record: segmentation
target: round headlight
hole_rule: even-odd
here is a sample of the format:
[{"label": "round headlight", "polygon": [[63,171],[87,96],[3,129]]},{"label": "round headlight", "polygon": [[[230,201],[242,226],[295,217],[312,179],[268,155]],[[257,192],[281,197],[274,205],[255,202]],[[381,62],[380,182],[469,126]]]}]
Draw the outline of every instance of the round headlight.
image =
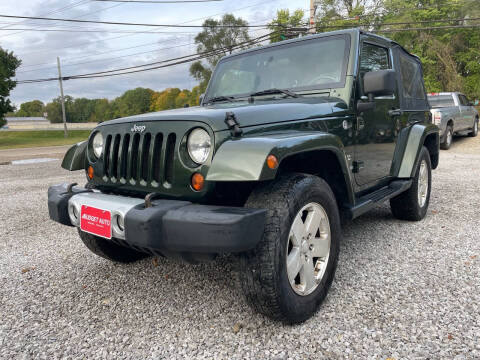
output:
[{"label": "round headlight", "polygon": [[98,159],[101,155],[103,150],[103,137],[101,133],[99,132],[97,132],[94,137],[92,142],[92,146],[94,154]]},{"label": "round headlight", "polygon": [[210,136],[207,131],[200,128],[195,128],[189,135],[187,141],[187,147],[189,155],[194,162],[198,164],[203,164],[207,160],[211,150],[211,140]]}]

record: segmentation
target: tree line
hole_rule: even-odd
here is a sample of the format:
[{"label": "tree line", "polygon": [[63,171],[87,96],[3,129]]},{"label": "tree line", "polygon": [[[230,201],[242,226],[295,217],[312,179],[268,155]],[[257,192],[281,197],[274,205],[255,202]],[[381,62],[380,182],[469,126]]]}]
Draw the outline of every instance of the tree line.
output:
[{"label": "tree line", "polygon": [[[158,92],[151,89],[141,87],[127,91],[113,100],[109,100],[104,98],[98,99],[78,98],[74,98],[69,95],[65,96],[65,109],[67,122],[75,123],[80,122],[101,122],[116,118],[135,115],[148,112],[172,109],[188,106],[194,106],[198,104],[200,93],[200,87],[196,86],[191,90],[175,88],[171,88]],[[38,100],[22,103],[17,111],[12,113],[7,114],[7,116],[26,117],[38,117],[42,116],[46,113],[49,120],[53,123],[58,123],[63,122],[61,106],[61,98],[57,97],[50,102],[46,104]]]}]

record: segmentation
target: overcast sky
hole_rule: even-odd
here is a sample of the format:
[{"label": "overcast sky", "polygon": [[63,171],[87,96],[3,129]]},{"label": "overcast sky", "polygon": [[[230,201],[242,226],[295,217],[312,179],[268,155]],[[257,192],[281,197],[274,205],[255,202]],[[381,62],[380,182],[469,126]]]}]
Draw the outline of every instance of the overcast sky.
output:
[{"label": "overcast sky", "polygon": [[[107,70],[137,65],[194,53],[196,48],[193,43],[195,34],[200,29],[190,28],[154,28],[41,21],[25,21],[8,18],[0,18],[0,46],[15,53],[22,61],[22,65],[17,71],[17,80],[54,77],[58,75],[56,65],[56,56],[61,58],[63,76]],[[0,14],[7,15],[37,16],[123,22],[201,25],[207,17],[219,18],[223,14],[229,12],[246,20],[251,24],[266,24],[275,16],[277,9],[288,8],[292,10],[299,8],[305,9],[309,7],[309,0],[227,0],[211,2],[180,4],[150,4],[120,3],[90,0],[0,0]],[[112,99],[129,89],[137,87],[146,87],[156,90],[162,90],[169,87],[190,88],[196,85],[196,81],[188,75],[189,64],[135,74],[99,79],[85,79],[64,81],[64,93],[76,97],[87,97],[92,98],[103,97]],[[47,102],[59,95],[59,86],[57,81],[44,83],[28,84],[20,84],[11,92],[11,99],[17,106],[23,102],[37,99]],[[83,32],[86,30],[137,31],[154,31],[159,32],[154,34],[143,34],[96,32]],[[40,29],[61,29],[80,30],[81,32],[57,32],[12,30],[33,27]],[[262,30],[252,29],[251,36],[257,36],[263,34]]]}]

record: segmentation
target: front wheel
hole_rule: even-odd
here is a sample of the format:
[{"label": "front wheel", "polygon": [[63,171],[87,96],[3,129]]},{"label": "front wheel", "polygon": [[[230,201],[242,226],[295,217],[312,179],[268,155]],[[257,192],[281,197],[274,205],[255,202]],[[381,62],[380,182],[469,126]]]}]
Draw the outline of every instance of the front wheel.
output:
[{"label": "front wheel", "polygon": [[326,296],[333,279],[338,257],[341,234],[339,211],[334,195],[328,184],[318,177],[297,173],[288,175],[255,190],[248,200],[246,206],[252,208],[266,208],[268,212],[263,238],[254,250],[241,254],[240,259],[240,282],[248,303],[256,310],[273,319],[289,323],[300,323],[312,316]]},{"label": "front wheel", "polygon": [[418,221],[424,218],[426,214],[429,205],[431,189],[431,162],[429,153],[426,147],[423,146],[420,153],[419,161],[411,188],[390,200],[391,211],[396,218],[403,220]]},{"label": "front wheel", "polygon": [[470,137],[476,137],[478,134],[478,126],[479,120],[477,117],[474,121],[473,125],[472,130],[469,134]]}]

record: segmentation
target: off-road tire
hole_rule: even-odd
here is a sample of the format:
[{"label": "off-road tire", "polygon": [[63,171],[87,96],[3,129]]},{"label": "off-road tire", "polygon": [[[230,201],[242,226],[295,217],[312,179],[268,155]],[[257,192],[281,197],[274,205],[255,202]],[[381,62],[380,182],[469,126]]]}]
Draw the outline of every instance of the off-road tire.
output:
[{"label": "off-road tire", "polygon": [[90,251],[99,256],[112,261],[116,262],[125,263],[129,263],[137,261],[149,256],[147,253],[141,253],[129,248],[118,245],[106,239],[78,230],[81,239],[85,245]]},{"label": "off-road tire", "polygon": [[[429,153],[426,147],[424,145],[421,150],[420,155],[412,185],[410,189],[391,199],[390,200],[390,206],[394,217],[398,219],[412,221],[417,221],[421,220],[425,217],[429,205],[431,189],[431,162]],[[418,199],[420,166],[423,160],[425,160],[427,166],[428,180],[428,187],[424,206],[420,207]]]},{"label": "off-road tire", "polygon": [[[447,125],[445,132],[443,141],[440,145],[440,148],[443,150],[447,150],[450,148],[453,141],[453,129],[451,125]],[[451,135],[450,140],[447,139],[449,139],[448,134],[449,131]]]},{"label": "off-road tire", "polygon": [[478,130],[479,120],[477,117],[474,121],[473,126],[471,131],[468,135],[471,137],[476,137],[478,134]]},{"label": "off-road tire", "polygon": [[[338,258],[339,246],[342,237],[339,212],[333,192],[327,183],[320,178],[306,174],[294,173],[283,176],[272,183],[266,184],[254,190],[247,201],[246,207],[253,208],[266,208],[268,211],[262,239],[254,250],[240,254],[239,275],[241,287],[249,304],[257,311],[275,320],[279,320],[290,324],[303,322],[314,314],[326,296],[333,280]],[[301,208],[311,202],[316,202],[324,208],[329,220],[331,237],[330,252],[323,278],[316,289],[308,295],[304,296],[296,294],[289,283],[286,268],[286,262],[288,238],[292,221]]]}]

